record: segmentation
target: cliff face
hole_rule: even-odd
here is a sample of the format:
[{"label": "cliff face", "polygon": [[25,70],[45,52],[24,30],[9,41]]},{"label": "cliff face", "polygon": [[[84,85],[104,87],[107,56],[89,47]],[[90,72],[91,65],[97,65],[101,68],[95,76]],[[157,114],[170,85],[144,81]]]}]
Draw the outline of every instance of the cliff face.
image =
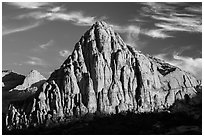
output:
[{"label": "cliff face", "polygon": [[66,100],[73,100],[75,97],[79,99],[79,104],[83,104],[91,113],[97,111],[108,113],[115,113],[117,111],[133,110],[138,111],[152,111],[156,109],[162,109],[174,103],[176,99],[184,99],[184,95],[192,97],[197,93],[194,87],[198,84],[196,79],[192,75],[151,56],[146,56],[125,44],[118,34],[116,34],[105,22],[97,22],[85,34],[75,46],[75,48],[70,57],[62,64],[61,68],[52,74],[48,81],[55,80],[60,90],[62,97],[62,105],[71,111],[76,104],[76,101],[70,108]]},{"label": "cliff face", "polygon": [[113,31],[113,29],[104,22],[96,22],[81,38],[76,44],[72,53],[65,61],[58,70],[54,71],[48,80],[43,84],[42,89],[31,102],[24,106],[23,110],[28,107],[28,105],[32,106],[32,109],[26,109],[26,113],[38,118],[38,123],[46,121],[44,117],[49,114],[53,117],[62,117],[83,115],[87,113],[93,113],[97,112],[106,113],[118,113],[122,111],[144,112],[148,112],[162,110],[169,108],[175,101],[187,98],[191,98],[195,96],[197,91],[195,89],[198,83],[195,77],[188,73],[159,59],[142,54],[130,46],[126,45],[118,34]]}]

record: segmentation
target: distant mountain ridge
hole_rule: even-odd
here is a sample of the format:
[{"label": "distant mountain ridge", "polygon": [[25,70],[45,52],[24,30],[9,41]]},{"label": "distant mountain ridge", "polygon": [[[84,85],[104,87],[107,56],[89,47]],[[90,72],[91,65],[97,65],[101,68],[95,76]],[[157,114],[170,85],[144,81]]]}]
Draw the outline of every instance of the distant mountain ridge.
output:
[{"label": "distant mountain ridge", "polygon": [[40,74],[37,70],[31,70],[30,72],[25,78],[22,84],[20,85],[19,85],[12,90],[25,90],[30,87],[34,84],[40,81],[46,80],[46,78]]}]

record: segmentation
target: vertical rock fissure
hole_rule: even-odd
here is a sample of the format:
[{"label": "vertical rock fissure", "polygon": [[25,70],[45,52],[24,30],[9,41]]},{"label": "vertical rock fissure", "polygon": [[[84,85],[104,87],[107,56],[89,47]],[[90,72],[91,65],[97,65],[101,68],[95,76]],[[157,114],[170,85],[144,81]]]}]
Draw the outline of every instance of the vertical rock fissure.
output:
[{"label": "vertical rock fissure", "polygon": [[183,77],[183,83],[185,87],[187,87],[186,83],[186,79],[184,74]]},{"label": "vertical rock fissure", "polygon": [[137,80],[137,85],[135,99],[136,97],[137,106],[138,104],[137,110],[138,108],[139,107],[142,106],[141,94],[141,90],[143,85],[142,81],[142,77],[141,72],[139,67],[139,63],[137,59],[138,58],[134,58],[136,59],[135,72]]},{"label": "vertical rock fissure", "polygon": [[186,76],[189,81],[191,85],[190,87],[194,87],[189,77],[187,76]]}]

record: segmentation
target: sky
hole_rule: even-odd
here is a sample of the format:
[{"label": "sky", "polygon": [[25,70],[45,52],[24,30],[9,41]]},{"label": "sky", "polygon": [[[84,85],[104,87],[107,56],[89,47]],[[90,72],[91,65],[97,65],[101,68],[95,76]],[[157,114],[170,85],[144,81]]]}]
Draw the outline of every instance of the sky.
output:
[{"label": "sky", "polygon": [[2,70],[9,69],[22,74],[27,75],[32,69],[36,69],[43,75],[48,78],[53,71],[59,68],[64,61],[72,52],[76,43],[77,43],[83,34],[90,28],[92,24],[99,20],[102,20],[111,25],[115,32],[119,33],[124,41],[128,44],[143,52],[145,54],[149,54],[164,60],[167,62],[193,74],[200,80],[202,76],[202,3],[167,2],[159,3],[150,2],[146,3],[131,2],[127,3],[123,2],[97,2],[93,3],[87,2],[82,3],[80,2],[55,3],[51,2],[4,2],[2,5]]}]

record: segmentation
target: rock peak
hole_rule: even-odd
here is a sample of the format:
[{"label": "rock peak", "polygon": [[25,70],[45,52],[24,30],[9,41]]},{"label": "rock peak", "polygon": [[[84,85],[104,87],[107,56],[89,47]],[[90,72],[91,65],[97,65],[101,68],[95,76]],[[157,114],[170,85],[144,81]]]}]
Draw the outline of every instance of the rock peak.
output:
[{"label": "rock peak", "polygon": [[26,76],[22,85],[19,85],[15,88],[12,90],[25,90],[30,87],[34,84],[41,81],[46,80],[46,78],[40,74],[41,73],[36,70],[31,70],[29,74]]},{"label": "rock peak", "polygon": [[109,25],[104,21],[97,21],[92,25],[99,27],[108,27]]},{"label": "rock peak", "polygon": [[34,70],[34,69],[30,71],[29,74],[40,74],[40,72],[36,70]]},{"label": "rock peak", "polygon": [[[81,38],[77,43],[71,55],[65,61],[60,68],[52,73],[50,77],[42,86],[39,94],[36,94],[35,98],[27,104],[18,109],[26,112],[27,106],[33,106],[33,108],[29,110],[28,114],[39,120],[34,122],[41,124],[47,121],[41,117],[41,114],[47,116],[48,113],[54,117],[84,116],[88,113],[94,113],[98,112],[108,114],[117,113],[125,111],[140,112],[145,112],[160,111],[168,109],[178,100],[184,100],[186,96],[190,98],[194,97],[197,93],[195,88],[198,84],[196,78],[177,68],[154,58],[145,55],[128,46],[116,32],[107,24],[103,21],[97,21]],[[23,87],[28,87],[33,80],[33,78],[26,78]],[[40,114],[40,115],[34,113],[30,110],[34,110]],[[42,104],[40,106],[36,104]]]},{"label": "rock peak", "polygon": [[105,22],[103,21],[96,21],[92,26],[81,38],[80,40],[75,47],[75,49],[79,49],[77,48],[81,47],[83,53],[86,54],[90,54],[98,52],[106,54],[105,56],[107,56],[104,58],[110,58],[110,54],[111,52],[115,52],[119,49],[127,49],[127,46],[119,35],[120,34],[115,33],[112,27]]}]

